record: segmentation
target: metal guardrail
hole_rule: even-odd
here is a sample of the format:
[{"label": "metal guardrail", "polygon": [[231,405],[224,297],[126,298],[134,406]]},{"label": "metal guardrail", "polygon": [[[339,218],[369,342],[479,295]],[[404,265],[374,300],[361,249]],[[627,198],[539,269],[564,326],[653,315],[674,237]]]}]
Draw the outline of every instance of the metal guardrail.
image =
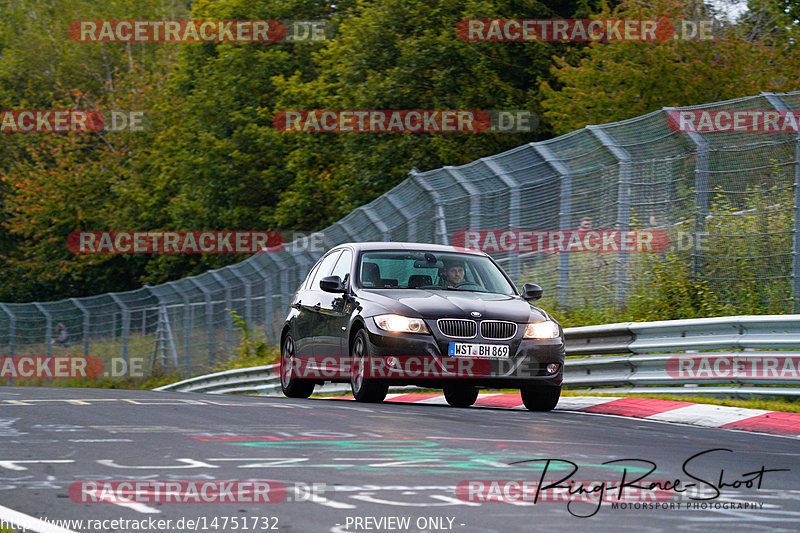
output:
[{"label": "metal guardrail", "polygon": [[688,350],[743,350],[763,348],[774,349],[800,349],[800,315],[753,315],[749,316],[719,317],[683,320],[646,322],[633,322],[570,328],[565,329],[568,355],[639,354]]},{"label": "metal guardrail", "polygon": [[[763,315],[600,325],[564,329],[568,356],[602,356],[610,354],[624,354],[616,356],[572,358],[566,360],[564,384],[567,388],[588,387],[584,392],[617,394],[624,393],[685,394],[760,396],[800,396],[800,388],[790,388],[800,383],[800,315]],[[278,364],[227,371],[193,378],[155,389],[216,394],[247,392],[266,394],[280,393],[280,381],[276,373]],[[349,390],[348,384],[335,384],[325,392],[343,392]],[[768,351],[756,351],[760,348],[772,348]]]},{"label": "metal guardrail", "polygon": [[194,392],[212,394],[220,394],[250,392],[262,393],[266,391],[271,392],[280,392],[280,379],[276,371],[279,364],[269,365],[229,370],[191,378],[153,389],[159,391]]}]

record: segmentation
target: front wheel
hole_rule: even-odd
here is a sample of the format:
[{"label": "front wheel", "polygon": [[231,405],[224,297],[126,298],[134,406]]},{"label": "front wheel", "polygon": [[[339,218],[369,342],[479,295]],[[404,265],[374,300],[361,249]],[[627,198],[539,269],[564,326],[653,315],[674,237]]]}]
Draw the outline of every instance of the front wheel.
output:
[{"label": "front wheel", "polygon": [[523,403],[528,410],[544,412],[553,410],[558,403],[561,391],[561,386],[551,386],[543,385],[541,386],[529,386],[521,388],[521,396]]},{"label": "front wheel", "polygon": [[315,385],[313,381],[301,379],[296,376],[297,368],[297,361],[295,353],[295,345],[291,334],[287,333],[281,346],[280,369],[281,388],[285,396],[292,398],[308,398],[313,392]]},{"label": "front wheel", "polygon": [[453,407],[460,407],[464,408],[473,405],[477,399],[480,390],[476,387],[471,387],[460,385],[457,383],[452,383],[444,386],[443,389],[444,396],[448,404]]},{"label": "front wheel", "polygon": [[357,333],[351,348],[352,369],[351,374],[351,389],[355,400],[362,402],[375,403],[379,403],[384,400],[388,392],[388,385],[376,379],[367,377],[370,363],[369,343],[366,331],[362,329]]}]

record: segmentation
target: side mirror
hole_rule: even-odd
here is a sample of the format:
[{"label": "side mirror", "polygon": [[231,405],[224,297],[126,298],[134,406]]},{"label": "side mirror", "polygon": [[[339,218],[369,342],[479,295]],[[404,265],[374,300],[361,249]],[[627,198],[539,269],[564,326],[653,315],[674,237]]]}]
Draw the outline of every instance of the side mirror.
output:
[{"label": "side mirror", "polygon": [[339,276],[329,276],[321,279],[320,282],[320,286],[321,290],[331,293],[342,293],[346,292],[344,284]]},{"label": "side mirror", "polygon": [[543,290],[538,284],[527,283],[523,285],[521,297],[526,301],[535,300],[542,298],[543,294]]}]

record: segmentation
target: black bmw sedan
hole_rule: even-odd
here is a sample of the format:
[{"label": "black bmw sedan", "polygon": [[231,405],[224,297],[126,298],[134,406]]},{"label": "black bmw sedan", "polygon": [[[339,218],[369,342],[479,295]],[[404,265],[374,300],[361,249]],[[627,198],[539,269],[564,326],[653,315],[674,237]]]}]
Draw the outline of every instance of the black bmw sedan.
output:
[{"label": "black bmw sedan", "polygon": [[345,244],[333,248],[318,261],[294,295],[281,334],[281,385],[285,396],[300,398],[311,396],[315,386],[327,382],[350,382],[356,401],[382,402],[390,385],[414,385],[427,388],[442,388],[449,405],[466,408],[476,401],[480,388],[518,388],[527,409],[548,412],[558,404],[562,383],[565,348],[561,326],[544,311],[528,303],[542,296],[541,287],[527,283],[520,294],[506,273],[486,253],[440,245],[386,242]]}]

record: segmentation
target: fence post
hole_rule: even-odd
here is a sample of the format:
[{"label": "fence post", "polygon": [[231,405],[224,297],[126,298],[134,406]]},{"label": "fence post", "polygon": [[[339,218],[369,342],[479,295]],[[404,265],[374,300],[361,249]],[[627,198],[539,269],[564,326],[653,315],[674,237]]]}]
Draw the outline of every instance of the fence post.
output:
[{"label": "fence post", "polygon": [[[518,182],[501,168],[499,164],[490,158],[483,158],[479,160],[484,163],[503,183],[509,190],[509,230],[520,230],[520,187]],[[516,252],[510,255],[508,273],[516,285],[519,285],[521,276],[520,257],[521,252],[518,248]]]},{"label": "fence post", "polygon": [[203,285],[197,281],[195,276],[185,278],[198,288],[203,293],[205,302],[205,310],[206,326],[208,334],[208,347],[209,365],[213,365],[215,360],[213,336],[213,322],[211,292]]},{"label": "fence post", "polygon": [[[630,202],[631,172],[631,157],[628,152],[617,143],[601,126],[591,125],[586,127],[595,137],[617,160],[619,165],[617,219],[616,224],[618,231],[625,231],[630,228],[631,210]],[[627,300],[628,271],[627,273],[628,253],[620,250],[617,254],[616,289],[616,299],[619,306]]]},{"label": "fence post", "polygon": [[228,354],[233,354],[233,318],[230,314],[230,311],[232,311],[231,290],[230,286],[226,280],[219,274],[217,270],[212,270],[208,272],[214,279],[224,287],[225,295],[226,319]]},{"label": "fence post", "polygon": [[86,307],[76,298],[70,298],[70,300],[81,312],[83,317],[82,322],[83,350],[86,357],[89,357],[89,348],[90,342],[89,338],[90,332],[90,315]]},{"label": "fence post", "polygon": [[[559,229],[563,231],[571,229],[571,200],[572,192],[571,175],[566,165],[559,159],[555,155],[545,143],[530,143],[530,145],[548,165],[560,175]],[[559,305],[569,305],[570,301],[569,283],[570,273],[570,254],[562,251],[559,255],[559,265],[558,269],[559,279],[557,287]]]},{"label": "fence post", "polygon": [[45,337],[46,349],[46,355],[49,359],[52,355],[52,316],[41,303],[35,302],[34,304],[37,309],[44,315],[46,323]]},{"label": "fence post", "polygon": [[[288,298],[288,269],[290,268],[287,262],[279,254],[275,254],[272,258],[275,263],[279,265],[278,274],[278,294],[272,294],[271,297],[273,311],[277,308],[279,316],[288,303],[285,306],[285,299]],[[274,293],[275,289],[272,279],[270,279],[270,287]],[[278,303],[277,307],[274,303],[277,298]]]},{"label": "fence post", "polygon": [[[794,202],[793,211],[792,270],[792,285],[791,289],[792,297],[792,305],[793,313],[800,313],[800,132],[796,137],[795,150],[794,173]],[[772,93],[762,93],[766,100],[778,111],[792,111],[778,94]]]},{"label": "fence post", "polygon": [[[706,138],[699,132],[683,132],[695,146],[697,152],[696,156],[694,188],[695,208],[695,219],[692,248],[693,277],[696,282],[705,272],[705,259],[702,253],[703,249],[698,246],[698,237],[706,232],[706,219],[709,213],[709,191],[708,187],[709,165],[709,144]],[[669,116],[669,112],[680,111],[676,107],[666,107],[662,109]]]},{"label": "fence post", "polygon": [[227,268],[232,274],[235,277],[243,284],[245,292],[245,314],[244,318],[248,328],[252,322],[251,288],[249,280],[234,268],[235,264]]},{"label": "fence post", "polygon": [[264,279],[265,287],[265,332],[270,339],[274,341],[276,337],[275,332],[274,323],[275,321],[273,311],[272,297],[274,292],[273,285],[273,278],[267,274]]},{"label": "fence post", "polygon": [[188,297],[185,292],[175,287],[177,282],[168,282],[167,285],[177,294],[182,298],[184,310],[183,315],[184,343],[184,361],[185,371],[188,376],[191,372],[190,332],[192,323],[190,315],[191,311]]},{"label": "fence post", "polygon": [[481,207],[479,190],[456,168],[452,166],[446,166],[442,169],[451,176],[457,185],[463,189],[467,194],[469,198],[470,212],[469,223],[471,229],[479,229],[480,223]]},{"label": "fence post", "polygon": [[414,218],[407,215],[402,205],[399,201],[393,194],[397,187],[384,195],[387,200],[398,212],[406,221],[407,235],[407,242],[415,242],[417,238],[416,225],[416,221]]},{"label": "fence post", "polygon": [[[281,267],[274,257],[275,254],[270,253],[264,256],[271,261],[271,265],[262,266],[257,262],[253,263],[259,274],[262,275],[264,282],[264,307],[265,317],[264,322],[265,334],[267,338],[274,341],[276,337],[274,325],[275,319],[273,300],[274,293],[273,278],[272,272],[280,271]],[[284,251],[288,250],[288,245],[283,248]],[[271,271],[269,266],[275,267]]]},{"label": "fence post", "polygon": [[446,221],[443,205],[439,195],[421,176],[420,172],[414,167],[409,173],[410,178],[414,179],[415,182],[430,195],[433,204],[434,210],[435,237],[434,242],[437,244],[449,245],[449,240],[447,232]]},{"label": "fence post", "polygon": [[[15,353],[15,348],[16,318],[12,311],[4,304],[0,302],[0,308],[8,315],[9,319],[9,356],[13,357]],[[9,377],[7,381],[7,385],[13,385],[13,378]]]},{"label": "fence post", "polygon": [[6,304],[0,303],[0,307],[9,317],[9,355],[14,357],[15,353],[15,346],[16,324],[16,317]]},{"label": "fence post", "polygon": [[702,254],[703,250],[697,245],[700,235],[706,233],[706,219],[709,213],[709,186],[708,182],[709,168],[709,147],[708,142],[702,134],[695,132],[686,132],[697,148],[695,179],[695,220],[693,240],[693,273],[695,280],[699,279],[705,271],[705,258]]},{"label": "fence post", "polygon": [[391,235],[389,230],[386,225],[369,205],[366,205],[359,208],[367,217],[378,229],[381,232],[383,241],[387,242],[391,241]]},{"label": "fence post", "polygon": [[792,265],[792,285],[793,307],[793,313],[800,313],[800,132],[797,137],[795,149],[794,195],[793,228]]},{"label": "fence post", "polygon": [[114,293],[109,293],[109,295],[122,310],[122,337],[122,355],[126,364],[126,368],[130,368],[129,363],[128,347],[130,323],[130,312],[128,306]]}]

